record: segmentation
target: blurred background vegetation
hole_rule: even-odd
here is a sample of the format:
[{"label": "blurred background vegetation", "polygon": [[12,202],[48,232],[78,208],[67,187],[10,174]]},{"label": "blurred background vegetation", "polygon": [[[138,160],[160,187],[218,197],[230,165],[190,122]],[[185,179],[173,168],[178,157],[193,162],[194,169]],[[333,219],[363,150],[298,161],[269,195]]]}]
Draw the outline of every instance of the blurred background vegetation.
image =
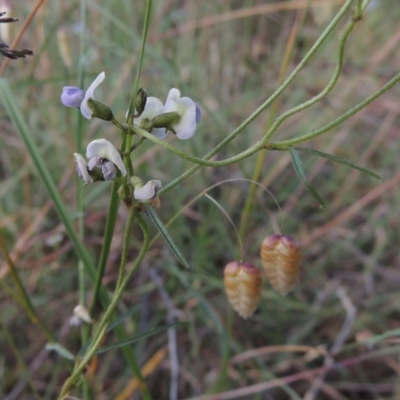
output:
[{"label": "blurred background vegetation", "polygon": [[[161,238],[154,244],[123,297],[118,311],[134,310],[124,323],[129,335],[140,333],[179,320],[188,323],[134,343],[152,398],[253,399],[400,399],[399,373],[400,296],[399,245],[400,237],[399,106],[400,86],[395,87],[334,130],[305,145],[348,159],[381,175],[381,181],[308,153],[300,153],[309,180],[327,204],[321,209],[297,178],[287,152],[266,152],[259,182],[268,188],[280,203],[281,213],[270,195],[259,188],[246,224],[242,225],[245,260],[260,267],[259,246],[264,237],[280,230],[295,237],[304,245],[301,281],[286,298],[273,291],[265,281],[259,310],[246,322],[234,313],[225,297],[222,277],[225,264],[238,258],[238,241],[230,224],[215,205],[203,197],[189,207],[168,229],[192,268],[184,271]],[[140,86],[164,101],[171,86],[200,103],[204,116],[192,141],[172,144],[200,157],[208,152],[271,95],[318,38],[344,0],[294,0],[282,2],[262,0],[155,0]],[[76,112],[60,104],[62,86],[76,84],[78,62],[86,61],[86,87],[103,69],[107,76],[95,97],[110,106],[121,121],[127,109],[140,48],[145,1],[120,0],[116,1],[88,0],[87,54],[79,61],[80,3],[76,0],[42,3],[17,47],[34,49],[35,57],[10,62],[2,74],[11,84],[33,136],[74,219],[78,180],[72,155],[76,150],[74,138]],[[68,323],[78,299],[77,257],[21,140],[2,106],[0,106],[0,225],[3,238],[38,313],[65,347],[75,354],[80,350],[80,332]],[[298,136],[326,124],[380,88],[399,71],[400,11],[397,0],[374,1],[347,41],[343,72],[334,90],[318,104],[288,119],[278,130],[275,140]],[[43,350],[47,340],[39,328],[31,322],[9,291],[15,290],[4,259],[0,257],[0,399],[33,399],[32,384],[43,399],[55,399],[68,372],[59,355]],[[256,143],[277,115],[321,92],[334,71],[338,39],[345,23],[351,18],[350,12],[282,96],[215,158],[228,158]],[[226,179],[253,177],[256,155],[237,164],[217,169],[203,168],[163,196],[158,214],[164,223],[207,187]],[[95,399],[134,399],[142,397],[119,349],[99,355],[88,374]],[[146,141],[134,157],[135,173],[145,179],[160,179],[165,185],[190,167],[189,163]],[[104,183],[85,187],[85,243],[94,257],[99,259],[111,185]],[[239,227],[250,186],[246,181],[225,183],[209,192],[223,207]],[[104,282],[112,290],[117,278],[126,208],[121,205]],[[1,32],[1,40],[10,45],[36,3],[14,0],[6,16],[22,19]],[[112,125],[96,120],[85,124],[85,143],[103,136],[118,145],[120,139]],[[140,248],[141,232],[133,232],[129,257],[132,261]],[[110,332],[107,343],[117,340]]]}]

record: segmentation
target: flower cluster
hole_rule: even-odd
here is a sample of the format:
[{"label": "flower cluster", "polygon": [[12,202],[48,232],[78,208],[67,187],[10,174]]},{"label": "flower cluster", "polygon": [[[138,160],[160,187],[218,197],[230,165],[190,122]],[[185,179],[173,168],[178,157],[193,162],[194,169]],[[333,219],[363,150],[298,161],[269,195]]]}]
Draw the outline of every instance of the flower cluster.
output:
[{"label": "flower cluster", "polygon": [[[198,124],[201,118],[201,111],[197,103],[187,97],[181,97],[179,90],[174,88],[170,90],[165,105],[157,97],[148,97],[142,89],[139,92],[133,121],[135,125],[161,139],[165,138],[168,132],[173,132],[180,140],[187,140],[194,136]],[[84,185],[97,181],[111,180],[116,178],[118,169],[123,176],[127,175],[126,168],[119,152],[107,139],[97,139],[88,144],[86,154],[87,162],[81,154],[74,153],[74,157],[77,164],[77,175],[84,180]],[[85,118],[89,120],[96,117],[102,119],[115,122],[113,114],[110,108],[94,99],[94,91],[105,80],[105,73],[101,72],[86,91],[74,86],[65,86],[61,95],[61,102],[68,107],[77,107]],[[161,186],[161,181],[151,180],[146,183],[138,177],[131,177],[129,182],[134,188],[133,197],[140,202],[154,199]]]},{"label": "flower cluster", "polygon": [[[159,138],[163,139],[169,131],[175,133],[178,138],[182,140],[187,140],[194,136],[197,125],[201,118],[201,111],[198,104],[193,102],[189,97],[181,97],[179,89],[174,88],[169,91],[167,99],[164,105],[157,97],[148,97],[143,111],[134,119],[134,123],[147,130]],[[102,83],[105,78],[105,73],[102,71],[89,87],[86,92],[79,88],[74,86],[64,86],[61,98],[62,103],[68,107],[78,107],[85,118],[90,120],[94,117],[100,117],[98,112],[100,103],[94,101],[94,92],[98,86]]]}]

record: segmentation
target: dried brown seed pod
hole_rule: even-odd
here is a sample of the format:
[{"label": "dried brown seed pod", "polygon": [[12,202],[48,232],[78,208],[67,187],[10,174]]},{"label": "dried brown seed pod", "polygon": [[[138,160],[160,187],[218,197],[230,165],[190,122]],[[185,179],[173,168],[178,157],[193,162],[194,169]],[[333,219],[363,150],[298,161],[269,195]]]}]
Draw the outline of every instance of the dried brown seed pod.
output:
[{"label": "dried brown seed pod", "polygon": [[264,270],[273,288],[283,295],[285,295],[294,288],[299,279],[301,258],[302,254],[301,247],[298,241],[290,236],[275,234],[266,237],[261,244],[261,257]]},{"label": "dried brown seed pod", "polygon": [[251,263],[234,261],[226,264],[224,271],[224,283],[226,292],[230,303],[235,311],[242,317],[246,319],[252,315],[256,309],[260,300],[262,279],[260,270]]}]

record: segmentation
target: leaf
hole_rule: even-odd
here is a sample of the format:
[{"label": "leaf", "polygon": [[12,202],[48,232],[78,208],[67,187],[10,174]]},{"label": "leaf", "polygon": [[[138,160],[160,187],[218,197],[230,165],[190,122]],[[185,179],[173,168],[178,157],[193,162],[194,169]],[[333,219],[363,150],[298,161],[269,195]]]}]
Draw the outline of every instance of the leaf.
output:
[{"label": "leaf", "polygon": [[140,310],[141,309],[141,305],[136,305],[125,312],[112,322],[109,325],[107,329],[107,333],[108,332],[112,330],[118,325],[122,322],[128,317],[134,314]]},{"label": "leaf", "polygon": [[[141,306],[140,305],[136,305],[121,315],[109,324],[109,325],[106,332],[107,333],[118,327],[118,325],[122,322],[128,317],[134,314],[140,310]],[[85,353],[87,349],[90,345],[92,342],[92,340],[89,340],[80,350],[78,355],[80,356]]]},{"label": "leaf", "polygon": [[123,341],[106,346],[103,347],[99,349],[94,353],[96,354],[100,354],[106,352],[110,350],[116,349],[129,345],[138,341],[144,338],[151,336],[175,326],[184,326],[188,325],[188,323],[179,322],[175,323],[174,323],[150,330],[142,334],[136,335]]},{"label": "leaf", "polygon": [[63,346],[56,342],[50,342],[45,345],[45,349],[50,351],[54,351],[56,352],[63,357],[69,360],[74,360],[75,358],[73,354]]},{"label": "leaf", "polygon": [[303,183],[309,191],[314,198],[319,202],[321,206],[324,206],[324,203],[322,199],[315,190],[307,181],[307,180],[302,164],[301,160],[298,155],[296,151],[293,147],[290,147],[289,150],[292,160],[295,171],[299,178]]},{"label": "leaf", "polygon": [[151,206],[147,205],[147,209],[154,225],[157,227],[160,233],[163,237],[171,249],[174,254],[177,258],[185,267],[189,269],[189,265],[182,255],[177,246],[176,246],[168,232],[154,210]]},{"label": "leaf", "polygon": [[373,172],[364,168],[361,167],[349,160],[326,153],[320,151],[305,147],[295,147],[296,151],[297,150],[305,151],[318,156],[340,163],[352,168],[360,171],[377,179],[381,179],[381,177]]}]

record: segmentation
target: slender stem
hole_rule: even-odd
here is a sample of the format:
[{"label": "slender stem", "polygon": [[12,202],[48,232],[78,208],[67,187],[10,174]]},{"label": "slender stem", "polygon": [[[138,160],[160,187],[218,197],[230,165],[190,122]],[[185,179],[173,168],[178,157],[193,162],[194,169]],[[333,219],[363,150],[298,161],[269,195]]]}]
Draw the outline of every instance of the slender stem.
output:
[{"label": "slender stem", "polygon": [[[86,67],[85,62],[86,40],[87,4],[87,0],[80,1],[80,19],[82,24],[82,28],[80,32],[80,44],[78,70],[78,87],[83,87],[85,73]],[[85,234],[84,221],[84,210],[83,187],[82,182],[78,182],[77,191],[76,195],[78,218],[78,235],[82,242]],[[86,296],[85,273],[84,262],[80,259],[78,263],[79,300],[79,303],[86,306]],[[78,114],[77,112],[75,134],[76,150],[80,155],[83,151],[83,136],[82,132],[83,122],[79,112]],[[81,341],[82,345],[86,343],[89,337],[90,332],[90,328],[87,324],[83,324],[81,328]],[[89,387],[86,378],[83,379],[82,394],[85,400],[88,400]]]},{"label": "slender stem", "polygon": [[350,33],[354,27],[357,21],[352,20],[348,25],[343,33],[339,42],[339,46],[337,60],[337,64],[333,75],[330,80],[328,84],[319,94],[315,96],[311,99],[287,111],[280,116],[266,133],[261,142],[265,145],[270,139],[276,131],[281,124],[289,117],[313,105],[319,101],[329,93],[334,87],[338,80],[343,66],[344,50],[346,41]]},{"label": "slender stem", "polygon": [[117,279],[116,289],[118,289],[122,282],[125,274],[125,270],[128,256],[129,241],[133,223],[135,218],[136,212],[135,207],[131,205],[130,207],[127,224],[126,225],[123,240],[123,245],[122,249],[120,266],[118,280]]},{"label": "slender stem", "polygon": [[[269,98],[252,114],[238,127],[205,156],[204,156],[203,160],[207,160],[214,156],[220,150],[240,133],[262,112],[282,93],[295,78],[324,41],[329,35],[343,16],[348,10],[352,4],[352,0],[347,0],[338,13],[299,64],[289,76]],[[200,168],[200,165],[195,165],[160,190],[159,195],[171,189],[177,185]],[[256,149],[251,155],[260,149]]]},{"label": "slender stem", "polygon": [[330,130],[350,117],[365,107],[392,87],[400,81],[400,73],[393,78],[385,85],[366,99],[348,111],[329,123],[322,127],[307,134],[289,140],[273,142],[267,145],[268,148],[272,150],[278,150],[285,149],[310,139],[317,137]]},{"label": "slender stem", "polygon": [[[279,72],[278,80],[279,86],[283,82],[292,59],[294,45],[299,32],[307,16],[311,0],[308,0],[307,5],[301,16],[298,14],[295,19],[289,36],[286,45],[282,61]],[[243,209],[242,208],[239,229],[239,234],[242,239],[244,237],[247,228],[247,224],[254,202],[257,185],[253,183],[250,186]],[[253,181],[258,182],[264,167],[264,162],[267,152],[263,151],[258,153],[253,171],[252,178]],[[272,105],[268,116],[267,127],[271,126],[275,118],[278,109],[279,99],[276,99]]]},{"label": "slender stem", "polygon": [[[227,159],[218,161],[208,161],[188,154],[163,141],[151,134],[136,126],[133,127],[133,131],[142,136],[162,146],[168,150],[185,159],[201,165],[213,167],[223,166],[236,163],[252,155],[258,151],[265,148],[271,148],[266,144],[286,118],[313,105],[319,101],[331,91],[339,78],[343,63],[344,49],[346,41],[357,20],[354,20],[349,23],[341,37],[339,44],[337,63],[334,73],[330,81],[323,91],[322,91],[311,99],[287,111],[280,116],[266,133],[261,141],[252,146],[241,153]],[[170,185],[160,190],[159,194],[166,191]]]},{"label": "slender stem", "polygon": [[66,396],[76,383],[85,367],[101,344],[106,333],[108,324],[113,315],[113,313],[126,286],[135,271],[136,271],[144,257],[149,247],[149,232],[146,224],[141,216],[137,213],[136,218],[142,230],[144,238],[141,249],[132,267],[115,292],[111,302],[97,328],[90,346],[81,361],[76,366],[71,375],[64,384],[59,397],[60,400]]},{"label": "slender stem", "polygon": [[223,207],[211,196],[206,193],[203,193],[204,197],[206,197],[218,207],[228,220],[230,223],[237,237],[239,248],[239,252],[240,258],[239,256],[240,261],[243,261],[243,244],[237,228],[233,221]]},{"label": "slender stem", "polygon": [[[132,124],[133,118],[133,114],[137,95],[139,87],[139,81],[141,73],[142,66],[149,27],[152,7],[152,0],[147,0],[146,10],[144,23],[142,37],[142,43],[141,50],[139,58],[139,64],[137,70],[132,92],[129,107],[127,122],[129,125]],[[129,151],[131,147],[132,143],[132,135],[127,135],[124,148],[125,154],[123,158],[124,159],[124,163],[127,169],[129,168],[130,160],[130,155]]]},{"label": "slender stem", "polygon": [[99,298],[102,285],[102,281],[105,271],[108,256],[111,243],[113,237],[114,229],[118,211],[119,205],[120,200],[118,196],[118,192],[119,184],[114,182],[111,194],[110,201],[105,230],[103,241],[103,244],[101,252],[95,279],[94,290],[92,300],[90,305],[89,310],[90,315],[93,315],[95,308]]}]

